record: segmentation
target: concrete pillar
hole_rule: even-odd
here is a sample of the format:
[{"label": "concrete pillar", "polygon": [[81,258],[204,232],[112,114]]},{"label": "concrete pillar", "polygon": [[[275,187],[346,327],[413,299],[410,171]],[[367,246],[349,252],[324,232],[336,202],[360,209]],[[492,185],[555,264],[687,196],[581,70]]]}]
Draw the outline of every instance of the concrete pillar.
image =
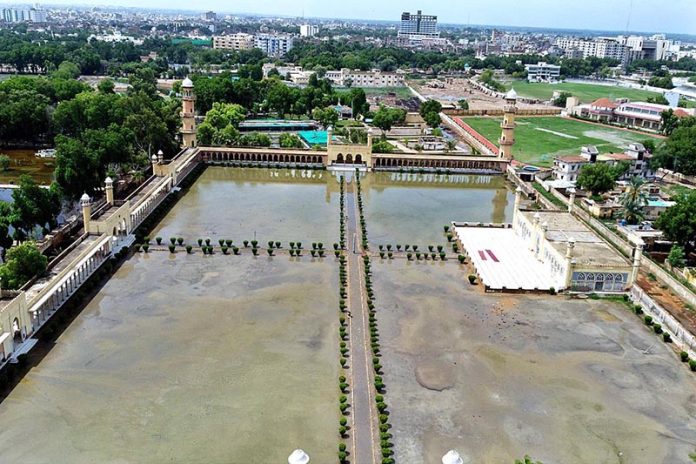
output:
[{"label": "concrete pillar", "polygon": [[522,199],[522,195],[523,191],[519,186],[515,191],[515,196],[513,214],[513,228],[514,228],[517,221],[517,219],[521,205]]},{"label": "concrete pillar", "polygon": [[637,244],[634,250],[634,256],[632,272],[631,280],[630,284],[633,285],[637,279],[642,259],[644,244],[641,240],[641,242]]},{"label": "concrete pillar", "polygon": [[334,127],[330,126],[327,129],[327,149],[331,146],[332,142],[333,128]]},{"label": "concrete pillar", "polygon": [[532,239],[531,250],[537,257],[537,243],[539,243],[541,230],[540,229],[540,214],[536,212],[533,217],[532,234]]},{"label": "concrete pillar", "polygon": [[568,212],[571,213],[573,212],[576,195],[576,193],[574,189],[570,191],[570,194],[568,208]]},{"label": "concrete pillar", "polygon": [[573,251],[575,247],[575,239],[571,237],[567,244],[566,254],[565,258],[566,264],[565,289],[571,288],[574,261],[573,258]]},{"label": "concrete pillar", "polygon": [[86,193],[81,197],[80,202],[82,210],[83,218],[84,229],[86,233],[89,231],[89,227],[91,218],[91,199]]},{"label": "concrete pillar", "polygon": [[105,180],[105,184],[106,198],[107,203],[111,205],[114,205],[114,199],[113,180],[109,177],[108,176]]},{"label": "concrete pillar", "polygon": [[157,153],[157,159],[159,164],[162,164],[164,160],[163,156],[164,156],[163,152],[160,148]]}]

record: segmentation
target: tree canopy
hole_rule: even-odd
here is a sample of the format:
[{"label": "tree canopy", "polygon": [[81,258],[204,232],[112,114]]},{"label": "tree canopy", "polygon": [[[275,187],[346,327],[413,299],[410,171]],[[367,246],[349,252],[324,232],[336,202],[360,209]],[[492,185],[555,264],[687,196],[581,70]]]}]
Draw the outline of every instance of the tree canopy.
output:
[{"label": "tree canopy", "polygon": [[594,195],[598,195],[612,189],[616,181],[616,173],[608,163],[593,163],[583,166],[577,179],[577,185],[582,188],[589,191]]},{"label": "tree canopy", "polygon": [[4,288],[14,289],[18,289],[33,277],[42,275],[46,270],[48,258],[39,251],[34,242],[26,242],[12,248],[7,252],[6,261],[0,268],[0,276]]},{"label": "tree canopy", "polygon": [[682,246],[688,252],[693,249],[693,242],[696,237],[696,191],[691,191],[687,194],[681,194],[676,197],[676,204],[669,208],[661,214],[655,222],[655,226],[663,232],[666,238]]}]

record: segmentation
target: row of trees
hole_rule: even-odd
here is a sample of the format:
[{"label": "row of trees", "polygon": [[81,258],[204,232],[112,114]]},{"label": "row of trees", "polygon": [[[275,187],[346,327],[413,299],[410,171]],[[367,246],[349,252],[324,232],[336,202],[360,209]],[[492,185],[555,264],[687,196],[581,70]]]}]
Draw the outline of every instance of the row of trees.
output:
[{"label": "row of trees", "polygon": [[322,109],[340,103],[351,106],[354,116],[364,115],[369,109],[365,92],[358,88],[340,92],[332,88],[330,81],[313,76],[308,86],[304,88],[289,87],[278,78],[264,79],[259,67],[259,74],[252,70],[246,77],[234,80],[231,74],[226,73],[213,77],[198,75],[192,77],[196,89],[197,107],[201,114],[209,111],[215,102],[233,103],[242,106],[248,113],[255,114],[267,112],[274,112],[280,115],[296,115],[312,116],[312,112],[318,108]]}]

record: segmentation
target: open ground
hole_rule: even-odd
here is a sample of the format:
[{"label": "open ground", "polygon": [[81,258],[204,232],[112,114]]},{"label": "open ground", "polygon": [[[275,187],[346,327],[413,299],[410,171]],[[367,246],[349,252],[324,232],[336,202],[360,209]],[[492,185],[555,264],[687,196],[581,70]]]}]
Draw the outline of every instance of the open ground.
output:
[{"label": "open ground", "polygon": [[655,92],[646,90],[629,88],[615,85],[607,85],[569,82],[555,83],[532,83],[526,81],[519,81],[507,82],[506,86],[508,90],[514,88],[518,95],[529,98],[534,98],[542,100],[549,100],[552,98],[554,91],[564,92],[568,92],[579,98],[582,103],[589,103],[600,98],[608,98],[614,100],[620,98],[626,98],[632,101],[644,101],[649,97],[654,97],[660,94]]},{"label": "open ground", "polygon": [[[601,153],[622,153],[630,142],[640,142],[651,139],[656,141],[660,139],[654,136],[561,117],[523,117],[517,119],[513,152],[515,159],[522,162],[545,167],[552,166],[554,157],[564,155],[579,155],[582,147],[586,145],[595,145]],[[503,118],[491,117],[471,117],[462,119],[481,134],[497,146],[501,131],[500,125]]]},{"label": "open ground", "polygon": [[617,463],[689,463],[696,441],[696,385],[692,374],[680,364],[675,354],[620,304],[609,301],[572,300],[562,297],[487,295],[465,282],[465,270],[452,263],[416,263],[403,260],[375,261],[376,294],[380,296],[378,312],[382,336],[384,375],[392,408],[397,462],[436,464],[447,449],[458,449],[467,464],[512,462],[527,453],[546,464]]}]

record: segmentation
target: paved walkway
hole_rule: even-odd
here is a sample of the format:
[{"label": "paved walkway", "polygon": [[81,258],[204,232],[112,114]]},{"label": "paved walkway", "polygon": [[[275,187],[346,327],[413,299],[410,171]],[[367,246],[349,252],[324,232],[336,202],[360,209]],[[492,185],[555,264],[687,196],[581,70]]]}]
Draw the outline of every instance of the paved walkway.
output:
[{"label": "paved walkway", "polygon": [[351,392],[353,423],[353,428],[351,436],[353,453],[350,460],[357,464],[373,464],[378,463],[379,440],[377,412],[375,407],[369,331],[367,300],[364,286],[361,242],[358,225],[358,212],[354,182],[346,183],[346,226],[347,248],[348,294],[348,307],[351,313],[349,331],[350,329],[351,354],[349,361],[351,365]]}]

